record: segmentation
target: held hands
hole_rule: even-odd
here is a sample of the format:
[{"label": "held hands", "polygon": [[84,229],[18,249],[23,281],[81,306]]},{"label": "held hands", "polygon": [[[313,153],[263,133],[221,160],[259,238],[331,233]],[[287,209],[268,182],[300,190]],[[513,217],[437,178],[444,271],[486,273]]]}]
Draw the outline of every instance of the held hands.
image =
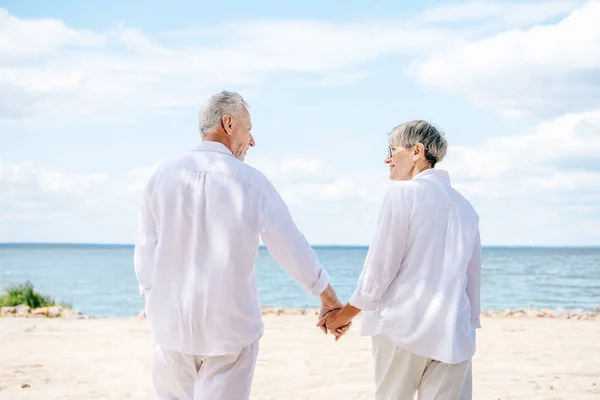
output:
[{"label": "held hands", "polygon": [[327,313],[320,318],[317,325],[326,335],[328,330],[334,335],[336,341],[340,339],[345,333],[347,333],[352,325],[352,317],[347,316],[343,309],[339,309],[333,310]]},{"label": "held hands", "polygon": [[[329,285],[321,295],[321,309],[318,317],[319,319],[317,325],[326,335],[328,330],[329,325],[325,323],[339,313],[343,306],[337,297],[333,288]],[[336,341],[351,328],[351,321],[347,323],[335,330],[330,330],[330,332],[336,336]]]}]

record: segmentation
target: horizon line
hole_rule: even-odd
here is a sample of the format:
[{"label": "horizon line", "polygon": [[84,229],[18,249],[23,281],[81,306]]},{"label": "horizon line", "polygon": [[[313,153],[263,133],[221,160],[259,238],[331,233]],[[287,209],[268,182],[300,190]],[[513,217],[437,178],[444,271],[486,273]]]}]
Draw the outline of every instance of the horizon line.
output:
[{"label": "horizon line", "polygon": [[[15,245],[19,246],[28,245],[50,245],[73,246],[90,246],[121,247],[134,247],[135,243],[123,243],[79,242],[4,242],[0,241],[0,246],[6,246]],[[528,244],[486,244],[481,246],[484,248],[600,248],[600,244],[594,245],[555,245],[551,244],[547,245],[535,244],[536,245]],[[368,248],[371,244],[315,244],[309,243],[311,247],[361,247]],[[258,246],[265,248],[267,247],[262,243]]]}]

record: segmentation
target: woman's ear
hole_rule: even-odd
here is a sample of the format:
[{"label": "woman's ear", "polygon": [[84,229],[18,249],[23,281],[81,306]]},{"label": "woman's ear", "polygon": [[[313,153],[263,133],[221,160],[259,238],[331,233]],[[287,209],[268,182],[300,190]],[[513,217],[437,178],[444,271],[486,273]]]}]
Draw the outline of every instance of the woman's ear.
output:
[{"label": "woman's ear", "polygon": [[423,155],[424,157],[425,152],[424,145],[421,143],[417,143],[414,147],[413,152],[413,156],[416,157]]}]

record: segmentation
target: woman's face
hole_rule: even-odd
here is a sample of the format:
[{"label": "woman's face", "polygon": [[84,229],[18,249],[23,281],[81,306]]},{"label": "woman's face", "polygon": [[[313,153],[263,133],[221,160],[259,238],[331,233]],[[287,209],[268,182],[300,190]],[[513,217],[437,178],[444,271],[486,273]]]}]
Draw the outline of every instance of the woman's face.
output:
[{"label": "woman's face", "polygon": [[416,161],[411,150],[414,146],[407,149],[400,146],[396,146],[391,144],[388,147],[388,153],[384,163],[389,164],[390,180],[410,180],[412,177],[411,172],[414,168]]}]

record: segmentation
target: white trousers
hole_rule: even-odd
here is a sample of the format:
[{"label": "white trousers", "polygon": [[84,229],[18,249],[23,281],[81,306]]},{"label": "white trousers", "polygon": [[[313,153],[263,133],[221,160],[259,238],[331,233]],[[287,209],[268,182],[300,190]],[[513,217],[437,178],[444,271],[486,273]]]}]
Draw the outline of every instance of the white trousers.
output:
[{"label": "white trousers", "polygon": [[155,345],[154,351],[153,378],[155,394],[155,399],[160,400],[249,400],[250,392],[259,347],[258,340],[235,353],[216,356],[197,356],[184,354]]},{"label": "white trousers", "polygon": [[406,351],[392,342],[385,336],[381,335],[372,337],[373,355],[375,364],[376,400],[413,400],[414,396],[418,391],[418,400],[472,400],[472,364],[470,359],[460,364],[446,364]]}]

